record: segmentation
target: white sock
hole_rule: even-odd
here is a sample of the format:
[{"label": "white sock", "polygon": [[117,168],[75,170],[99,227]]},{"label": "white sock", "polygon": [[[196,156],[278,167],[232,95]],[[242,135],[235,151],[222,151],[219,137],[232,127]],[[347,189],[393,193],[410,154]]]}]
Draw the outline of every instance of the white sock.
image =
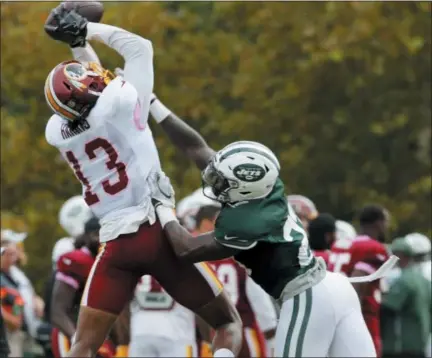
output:
[{"label": "white sock", "polygon": [[213,356],[215,358],[235,358],[235,355],[229,349],[225,348],[222,348],[216,351],[215,352]]}]

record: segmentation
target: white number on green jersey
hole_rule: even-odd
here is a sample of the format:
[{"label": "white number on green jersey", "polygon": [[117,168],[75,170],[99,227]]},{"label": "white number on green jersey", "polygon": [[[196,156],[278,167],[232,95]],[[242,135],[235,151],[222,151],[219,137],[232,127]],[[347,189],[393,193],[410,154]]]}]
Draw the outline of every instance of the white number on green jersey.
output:
[{"label": "white number on green jersey", "polygon": [[302,240],[304,237],[308,237],[304,229],[300,220],[292,208],[290,204],[288,204],[288,215],[283,230],[284,239],[290,242],[296,240]]},{"label": "white number on green jersey", "polygon": [[283,229],[283,235],[285,239],[289,242],[296,241],[301,241],[301,245],[299,249],[298,255],[298,259],[301,267],[304,267],[310,264],[313,259],[313,256],[311,251],[309,245],[307,234],[303,227],[301,221],[296,214],[292,208],[290,204],[288,204],[288,216]]}]

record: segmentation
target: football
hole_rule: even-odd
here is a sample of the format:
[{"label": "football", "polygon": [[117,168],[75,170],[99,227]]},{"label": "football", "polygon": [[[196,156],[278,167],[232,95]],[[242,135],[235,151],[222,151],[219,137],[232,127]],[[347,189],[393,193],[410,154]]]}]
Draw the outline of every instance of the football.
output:
[{"label": "football", "polygon": [[[73,9],[82,16],[86,18],[90,22],[99,22],[103,15],[104,9],[102,3],[97,1],[65,1],[63,3],[66,9]],[[56,19],[54,18],[52,13],[50,13],[44,25],[56,25]],[[46,29],[49,35],[51,33]]]},{"label": "football", "polygon": [[[66,9],[70,10],[74,9],[78,13],[85,18],[90,22],[99,22],[102,18],[104,11],[102,3],[97,1],[66,1],[62,3]],[[44,28],[46,33],[51,37],[56,40],[58,40],[57,35],[55,31],[53,31],[52,27],[57,25],[57,21],[54,16],[52,12],[51,12],[46,20]]]},{"label": "football", "polygon": [[80,15],[84,17],[90,22],[99,22],[102,18],[104,11],[103,4],[98,1],[65,1],[64,3],[66,9],[75,9]]}]

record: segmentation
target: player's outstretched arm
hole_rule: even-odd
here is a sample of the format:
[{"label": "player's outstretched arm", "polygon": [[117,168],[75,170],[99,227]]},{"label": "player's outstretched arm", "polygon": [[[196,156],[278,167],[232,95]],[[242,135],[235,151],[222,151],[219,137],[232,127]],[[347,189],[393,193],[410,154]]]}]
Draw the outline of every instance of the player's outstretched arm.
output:
[{"label": "player's outstretched arm", "polygon": [[95,62],[100,65],[101,65],[100,61],[98,56],[91,45],[88,43],[83,47],[77,47],[71,48],[72,53],[75,60],[82,62]]},{"label": "player's outstretched arm", "polygon": [[152,203],[154,207],[160,223],[176,254],[180,258],[192,262],[197,262],[217,260],[233,256],[238,250],[237,248],[227,247],[217,242],[213,232],[209,232],[196,237],[194,237],[182,226],[179,223],[174,212],[175,195],[169,179],[162,171],[149,176],[149,181],[153,190],[152,193]]},{"label": "player's outstretched arm", "polygon": [[233,256],[238,252],[238,250],[221,245],[215,240],[213,231],[194,237],[182,226],[176,221],[172,221],[165,225],[164,230],[177,256],[182,259],[195,263],[197,262],[218,260]]},{"label": "player's outstretched arm", "polygon": [[149,40],[145,39],[140,36],[127,31],[121,28],[105,24],[89,22],[87,26],[87,34],[86,38],[89,40],[96,40],[102,42],[116,51],[124,58],[125,62],[123,73],[123,78],[134,86],[137,91],[141,109],[141,115],[147,117],[149,111],[150,99],[153,89],[154,78],[153,63],[153,49],[152,44]]},{"label": "player's outstretched arm", "polygon": [[159,123],[173,144],[181,150],[189,158],[194,161],[200,170],[204,169],[215,154],[214,150],[210,148],[204,138],[194,129],[172,112],[155,96],[151,99],[150,112],[157,123]]}]

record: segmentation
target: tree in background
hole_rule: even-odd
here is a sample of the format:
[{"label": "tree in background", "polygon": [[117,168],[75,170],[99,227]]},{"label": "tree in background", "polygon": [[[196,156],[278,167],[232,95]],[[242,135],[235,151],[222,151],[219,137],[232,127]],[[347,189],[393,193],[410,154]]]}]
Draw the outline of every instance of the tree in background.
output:
[{"label": "tree in background", "polygon": [[[350,220],[355,209],[368,202],[380,202],[393,213],[395,234],[421,230],[431,235],[430,110],[431,89],[431,3],[306,3],[245,3],[239,2],[121,3],[105,3],[104,22],[123,27],[152,40],[155,52],[155,91],[164,102],[205,136],[215,149],[237,140],[257,140],[271,147],[281,159],[283,177],[290,192],[305,194],[314,200],[321,211],[329,211],[339,218]],[[1,3],[1,116],[1,210],[19,215],[25,220],[30,234],[25,243],[30,256],[29,275],[41,282],[50,265],[50,252],[54,241],[64,235],[57,224],[57,212],[63,201],[79,192],[80,186],[66,165],[45,141],[44,129],[50,113],[43,96],[44,81],[52,67],[71,56],[67,47],[48,38],[43,31],[43,22],[54,3]],[[172,179],[179,199],[201,185],[198,172],[190,162],[179,154],[155,125],[152,124],[164,169]],[[122,65],[119,55],[96,43],[96,48],[105,67],[112,68]]]}]

